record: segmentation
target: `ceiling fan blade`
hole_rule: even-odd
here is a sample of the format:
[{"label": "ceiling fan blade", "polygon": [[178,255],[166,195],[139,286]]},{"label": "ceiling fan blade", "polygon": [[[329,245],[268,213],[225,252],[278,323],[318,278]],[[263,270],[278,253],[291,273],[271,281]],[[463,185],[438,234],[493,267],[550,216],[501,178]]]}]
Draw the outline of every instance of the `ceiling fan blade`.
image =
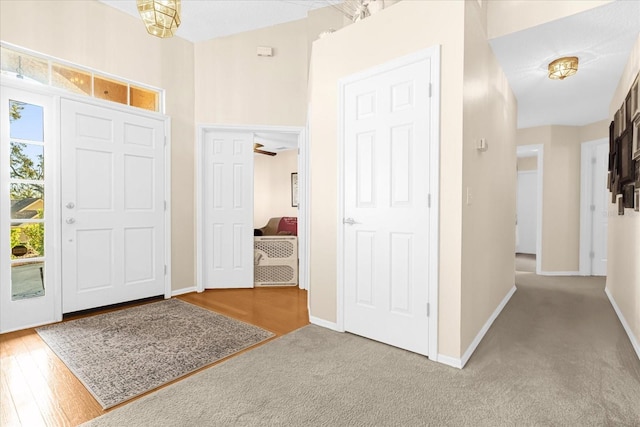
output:
[{"label": "ceiling fan blade", "polygon": [[273,156],[277,155],[277,153],[265,151],[264,150],[254,149],[254,153],[256,153],[266,155]]},{"label": "ceiling fan blade", "polygon": [[257,143],[253,144],[253,152],[256,153],[260,154],[264,154],[268,156],[274,156],[279,153],[273,153],[270,151],[261,150],[262,146],[263,147],[265,146],[256,142]]},{"label": "ceiling fan blade", "polygon": [[254,153],[257,153],[272,156],[274,156],[278,153],[276,153],[259,149],[265,146],[263,145],[264,144],[254,143]]}]

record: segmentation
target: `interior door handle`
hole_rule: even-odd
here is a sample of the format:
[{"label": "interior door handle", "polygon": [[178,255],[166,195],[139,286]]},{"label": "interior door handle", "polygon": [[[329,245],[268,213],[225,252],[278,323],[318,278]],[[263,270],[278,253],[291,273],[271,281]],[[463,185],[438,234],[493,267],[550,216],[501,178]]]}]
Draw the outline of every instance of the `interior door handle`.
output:
[{"label": "interior door handle", "polygon": [[74,224],[76,222],[75,218],[67,218],[65,222],[68,224]]},{"label": "interior door handle", "polygon": [[346,224],[351,225],[360,224],[360,223],[356,221],[352,218],[348,217],[350,218],[347,218],[343,219],[343,223]]}]

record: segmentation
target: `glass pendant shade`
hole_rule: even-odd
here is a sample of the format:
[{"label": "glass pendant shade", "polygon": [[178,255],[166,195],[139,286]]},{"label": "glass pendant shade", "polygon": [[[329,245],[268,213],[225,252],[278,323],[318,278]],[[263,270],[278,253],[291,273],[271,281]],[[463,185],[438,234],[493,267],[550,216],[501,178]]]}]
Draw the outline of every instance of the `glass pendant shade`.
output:
[{"label": "glass pendant shade", "polygon": [[551,79],[557,79],[562,80],[568,77],[573,75],[577,73],[578,67],[578,57],[564,57],[555,60],[549,64],[548,69],[549,74],[547,75]]},{"label": "glass pendant shade", "polygon": [[149,34],[162,38],[172,37],[180,24],[180,6],[181,0],[137,0],[137,7],[144,24]]}]

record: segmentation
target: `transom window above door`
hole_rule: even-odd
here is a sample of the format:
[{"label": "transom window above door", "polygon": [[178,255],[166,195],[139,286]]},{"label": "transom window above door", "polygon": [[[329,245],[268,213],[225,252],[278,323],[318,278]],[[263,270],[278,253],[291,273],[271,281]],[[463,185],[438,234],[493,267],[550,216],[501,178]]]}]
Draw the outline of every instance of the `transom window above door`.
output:
[{"label": "transom window above door", "polygon": [[2,75],[8,76],[37,84],[47,85],[80,95],[88,96],[156,112],[163,112],[163,90],[133,82],[84,67],[66,62],[44,55],[26,51],[3,43],[0,47],[0,62]]}]

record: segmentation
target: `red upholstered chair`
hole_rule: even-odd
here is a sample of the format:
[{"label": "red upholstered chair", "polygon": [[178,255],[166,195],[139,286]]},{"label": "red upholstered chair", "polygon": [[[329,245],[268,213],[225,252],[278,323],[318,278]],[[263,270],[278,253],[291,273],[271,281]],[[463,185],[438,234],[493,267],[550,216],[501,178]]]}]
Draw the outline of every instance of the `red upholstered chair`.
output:
[{"label": "red upholstered chair", "polygon": [[260,234],[264,236],[283,235],[293,235],[297,236],[297,217],[272,217],[264,227],[257,229],[263,234]]}]

